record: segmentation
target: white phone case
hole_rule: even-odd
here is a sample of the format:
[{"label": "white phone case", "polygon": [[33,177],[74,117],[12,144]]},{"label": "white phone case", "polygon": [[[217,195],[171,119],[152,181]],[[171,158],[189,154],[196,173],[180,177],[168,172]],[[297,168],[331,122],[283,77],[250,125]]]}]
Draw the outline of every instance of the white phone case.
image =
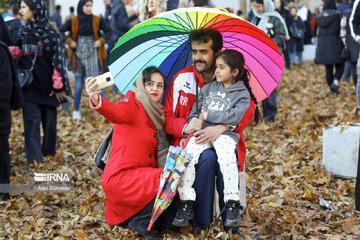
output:
[{"label": "white phone case", "polygon": [[100,90],[113,85],[115,84],[113,76],[111,72],[107,72],[103,74],[96,77],[96,82],[98,85],[96,90]]}]

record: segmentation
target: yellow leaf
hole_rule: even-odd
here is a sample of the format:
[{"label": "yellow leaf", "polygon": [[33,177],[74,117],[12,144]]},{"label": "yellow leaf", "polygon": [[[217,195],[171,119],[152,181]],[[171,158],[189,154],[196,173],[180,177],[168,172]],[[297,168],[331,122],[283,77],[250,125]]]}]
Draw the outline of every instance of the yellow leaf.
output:
[{"label": "yellow leaf", "polygon": [[308,199],[312,199],[312,197],[311,193],[307,190],[305,190],[303,196],[301,197]]}]

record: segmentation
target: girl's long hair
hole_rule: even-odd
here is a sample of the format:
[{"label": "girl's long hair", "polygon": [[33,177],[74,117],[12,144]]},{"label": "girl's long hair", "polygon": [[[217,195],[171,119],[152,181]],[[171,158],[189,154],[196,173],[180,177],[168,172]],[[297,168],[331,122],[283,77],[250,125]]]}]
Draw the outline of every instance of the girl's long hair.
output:
[{"label": "girl's long hair", "polygon": [[239,70],[239,74],[235,77],[235,82],[242,81],[243,81],[250,94],[252,100],[257,104],[257,102],[256,97],[255,97],[249,84],[249,73],[247,69],[245,68],[245,64],[243,54],[235,50],[229,49],[223,51],[218,54],[217,58],[221,57],[225,63],[229,66],[231,70],[237,69]]}]

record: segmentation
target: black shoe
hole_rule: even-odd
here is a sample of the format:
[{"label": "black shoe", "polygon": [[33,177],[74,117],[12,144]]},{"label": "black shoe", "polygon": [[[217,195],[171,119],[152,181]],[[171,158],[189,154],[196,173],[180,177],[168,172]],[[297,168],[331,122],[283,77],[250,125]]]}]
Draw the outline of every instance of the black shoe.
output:
[{"label": "black shoe", "polygon": [[194,201],[189,201],[191,200],[187,201],[179,201],[177,205],[177,213],[172,223],[175,226],[179,227],[183,227],[188,225],[188,220],[190,220],[194,219],[193,204]]},{"label": "black shoe", "polygon": [[128,225],[130,229],[141,235],[147,239],[152,240],[161,240],[163,239],[162,235],[161,235],[154,230],[148,231],[147,231],[145,226],[142,228],[137,227],[137,226],[130,221]]},{"label": "black shoe", "polygon": [[6,201],[10,199],[10,197],[9,193],[0,193],[0,201]]},{"label": "black shoe", "polygon": [[360,108],[356,108],[355,115],[358,116],[359,114]]},{"label": "black shoe", "polygon": [[226,204],[226,217],[224,225],[227,227],[239,227],[240,225],[240,207],[241,209],[240,203],[239,201],[229,200],[228,201]]},{"label": "black shoe", "polygon": [[340,94],[340,90],[339,92],[340,87],[334,83],[333,82],[330,86],[330,89],[336,93],[336,94]]},{"label": "black shoe", "polygon": [[242,233],[240,231],[239,227],[236,227],[231,229],[232,231],[232,236],[236,236],[243,237]]},{"label": "black shoe", "polygon": [[194,236],[198,236],[202,234],[202,231],[206,231],[208,229],[208,225],[200,223],[198,223],[194,221],[192,228],[192,233]]}]

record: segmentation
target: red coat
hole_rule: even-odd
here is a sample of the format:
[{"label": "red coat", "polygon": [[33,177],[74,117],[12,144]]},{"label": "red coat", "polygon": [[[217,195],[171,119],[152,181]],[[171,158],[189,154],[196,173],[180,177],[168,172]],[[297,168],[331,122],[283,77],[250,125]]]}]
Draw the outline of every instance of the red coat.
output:
[{"label": "red coat", "polygon": [[112,140],[111,154],[103,173],[102,183],[103,189],[106,195],[106,201],[105,218],[110,226],[123,222],[141,210],[156,196],[160,181],[160,175],[163,169],[157,167],[156,155],[157,153],[157,143],[156,130],[151,120],[148,116],[140,102],[136,100],[134,92],[129,91],[119,103],[112,103],[103,98],[102,106],[97,111],[105,117],[109,121],[114,124],[114,128]]},{"label": "red coat", "polygon": [[[198,83],[198,87],[202,88],[204,84],[204,78],[197,72],[195,66],[191,65],[177,73],[174,77],[169,87],[164,105],[165,123],[165,132],[172,136],[171,144],[175,146],[179,145],[181,138],[183,138],[182,133],[184,126],[188,123],[186,119],[190,113],[196,100],[196,80],[194,76],[196,76]],[[249,107],[245,113],[237,128],[233,131],[240,134],[240,138],[237,145],[239,169],[240,172],[244,170],[244,165],[246,154],[246,146],[243,131],[253,119],[255,107],[255,104],[252,100]]]}]

